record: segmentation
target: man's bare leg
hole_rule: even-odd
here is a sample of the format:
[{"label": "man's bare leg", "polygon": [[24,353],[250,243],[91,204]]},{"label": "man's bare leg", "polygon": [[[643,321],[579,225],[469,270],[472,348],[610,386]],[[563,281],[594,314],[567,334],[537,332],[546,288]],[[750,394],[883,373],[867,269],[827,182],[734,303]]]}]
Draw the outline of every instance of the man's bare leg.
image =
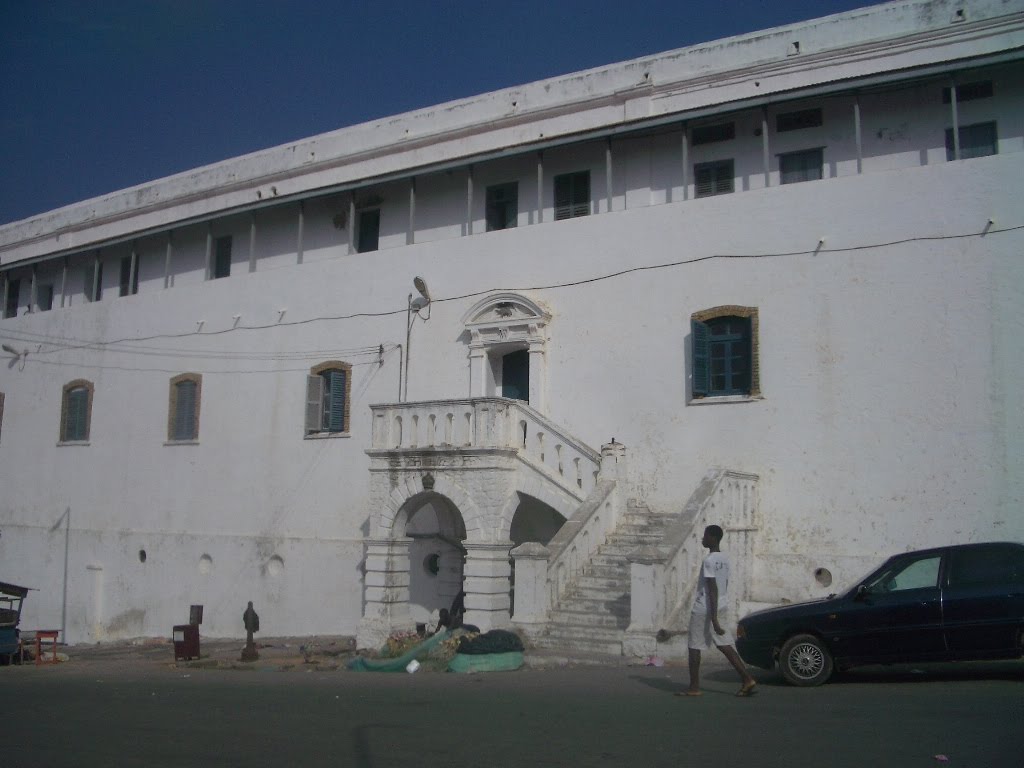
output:
[{"label": "man's bare leg", "polygon": [[756,682],[749,672],[736,650],[731,646],[718,646],[718,648],[729,661],[733,667],[740,675],[742,682],[742,686],[738,695],[748,695],[756,686]]},{"label": "man's bare leg", "polygon": [[689,687],[686,692],[689,695],[698,695],[700,692],[700,676],[701,654],[700,650],[692,648],[688,650],[688,663],[690,682]]}]

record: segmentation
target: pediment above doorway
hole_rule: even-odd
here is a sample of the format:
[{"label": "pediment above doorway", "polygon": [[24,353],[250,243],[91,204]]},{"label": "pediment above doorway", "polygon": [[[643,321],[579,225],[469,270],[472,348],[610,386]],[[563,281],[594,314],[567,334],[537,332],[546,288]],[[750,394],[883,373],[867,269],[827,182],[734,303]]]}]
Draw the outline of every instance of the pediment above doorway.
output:
[{"label": "pediment above doorway", "polygon": [[540,303],[519,293],[500,292],[489,295],[475,304],[463,315],[463,323],[468,332],[471,364],[470,397],[502,396],[525,400],[542,413],[546,411],[546,341],[551,313]]},{"label": "pediment above doorway", "polygon": [[506,338],[516,329],[525,341],[529,335],[538,335],[551,319],[550,313],[539,303],[521,294],[509,292],[488,295],[468,310],[463,317],[463,323],[470,331],[475,339],[479,336],[488,337],[501,336],[500,330],[504,329]]}]

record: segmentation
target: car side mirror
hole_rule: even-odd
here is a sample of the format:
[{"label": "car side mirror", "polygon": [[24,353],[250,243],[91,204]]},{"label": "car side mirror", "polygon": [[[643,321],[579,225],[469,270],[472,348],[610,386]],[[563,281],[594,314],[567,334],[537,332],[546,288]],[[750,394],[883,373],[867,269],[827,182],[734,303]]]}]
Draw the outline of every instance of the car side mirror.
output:
[{"label": "car side mirror", "polygon": [[864,600],[869,593],[869,591],[866,585],[862,584],[857,589],[855,595],[855,600]]}]

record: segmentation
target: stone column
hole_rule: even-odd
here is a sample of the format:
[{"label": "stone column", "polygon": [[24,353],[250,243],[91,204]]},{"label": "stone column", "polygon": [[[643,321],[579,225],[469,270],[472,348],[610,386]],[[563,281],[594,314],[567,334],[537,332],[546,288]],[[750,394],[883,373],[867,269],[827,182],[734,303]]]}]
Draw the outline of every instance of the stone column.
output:
[{"label": "stone column", "polygon": [[470,364],[470,386],[469,397],[474,398],[487,396],[493,393],[493,384],[489,384],[491,376],[486,349],[482,341],[479,331],[473,330],[471,334],[471,340],[469,352]]},{"label": "stone column", "polygon": [[656,634],[664,613],[661,584],[661,574],[665,557],[665,553],[657,547],[648,545],[639,548],[627,556],[630,566],[630,622],[623,640],[623,655],[641,656],[653,653],[657,647]]},{"label": "stone column", "polygon": [[616,442],[612,442],[601,446],[601,461],[598,478],[623,481],[627,480],[626,448],[623,444]]},{"label": "stone column", "polygon": [[465,565],[463,587],[466,593],[465,602],[466,606],[465,623],[476,625],[483,632],[496,628],[505,628],[511,624],[509,595],[511,569],[509,561],[509,552],[513,545],[510,541],[489,544],[463,542],[467,551]]},{"label": "stone column", "polygon": [[544,545],[534,542],[527,542],[512,550],[511,555],[515,562],[515,597],[513,621],[516,626],[521,627],[528,636],[536,634],[547,625],[549,606],[549,592],[547,580],[549,551]]},{"label": "stone column", "polygon": [[535,410],[547,414],[545,342],[537,326],[530,326],[529,330],[530,338],[528,345],[529,373],[529,403]]},{"label": "stone column", "polygon": [[357,634],[357,648],[379,648],[394,629],[410,629],[409,599],[410,539],[368,539],[364,583],[364,612]]}]

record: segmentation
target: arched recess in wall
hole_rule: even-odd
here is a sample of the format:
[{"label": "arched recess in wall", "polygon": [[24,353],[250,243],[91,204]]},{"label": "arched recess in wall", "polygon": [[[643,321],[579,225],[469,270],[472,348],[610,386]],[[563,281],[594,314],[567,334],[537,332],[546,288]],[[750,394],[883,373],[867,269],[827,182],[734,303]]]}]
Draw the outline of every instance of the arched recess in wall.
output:
[{"label": "arched recess in wall", "polygon": [[546,346],[551,315],[541,304],[521,294],[509,292],[503,292],[489,295],[475,304],[462,318],[468,333],[471,369],[470,378],[470,397],[502,396],[524,401],[543,414],[547,410],[546,389]]}]

